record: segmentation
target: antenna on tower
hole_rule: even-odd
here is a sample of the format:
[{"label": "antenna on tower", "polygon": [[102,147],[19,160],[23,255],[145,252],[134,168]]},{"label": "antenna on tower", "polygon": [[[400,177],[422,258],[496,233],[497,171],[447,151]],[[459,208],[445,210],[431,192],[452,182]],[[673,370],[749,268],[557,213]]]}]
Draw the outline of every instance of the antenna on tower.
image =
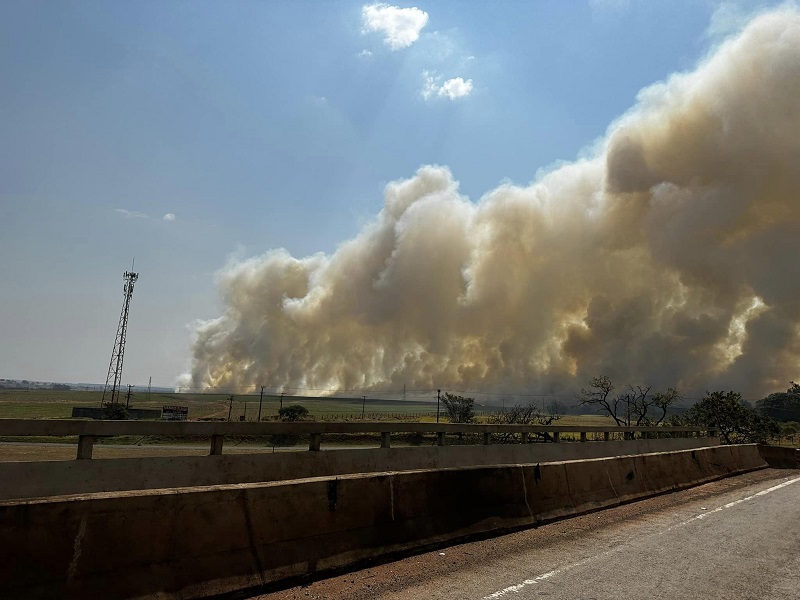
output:
[{"label": "antenna on tower", "polygon": [[117,404],[120,400],[120,385],[122,374],[129,310],[135,283],[139,274],[132,271],[125,271],[124,276],[124,299],[112,353],[101,403],[101,407],[105,405],[107,396],[110,404]]}]

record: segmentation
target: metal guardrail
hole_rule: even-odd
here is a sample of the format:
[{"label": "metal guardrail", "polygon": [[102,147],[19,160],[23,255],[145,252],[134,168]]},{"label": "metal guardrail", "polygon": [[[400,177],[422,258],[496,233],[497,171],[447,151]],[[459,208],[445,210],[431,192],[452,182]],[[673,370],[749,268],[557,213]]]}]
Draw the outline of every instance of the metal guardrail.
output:
[{"label": "metal guardrail", "polygon": [[391,433],[435,433],[437,446],[445,446],[445,436],[449,434],[483,434],[483,444],[490,444],[493,434],[519,434],[523,443],[528,443],[531,435],[548,434],[553,443],[559,443],[561,433],[579,433],[581,442],[587,442],[587,433],[602,433],[604,441],[609,441],[612,433],[622,433],[625,439],[633,439],[636,433],[649,433],[657,436],[678,433],[715,437],[717,431],[695,427],[634,427],[563,425],[509,425],[397,422],[361,422],[357,423],[327,422],[172,422],[146,421],[103,421],[0,419],[0,436],[13,437],[57,437],[78,436],[77,459],[91,459],[95,439],[112,436],[137,435],[210,437],[210,455],[221,455],[225,436],[309,435],[309,451],[320,451],[322,436],[326,434],[349,434],[380,433],[382,449],[391,447]]}]

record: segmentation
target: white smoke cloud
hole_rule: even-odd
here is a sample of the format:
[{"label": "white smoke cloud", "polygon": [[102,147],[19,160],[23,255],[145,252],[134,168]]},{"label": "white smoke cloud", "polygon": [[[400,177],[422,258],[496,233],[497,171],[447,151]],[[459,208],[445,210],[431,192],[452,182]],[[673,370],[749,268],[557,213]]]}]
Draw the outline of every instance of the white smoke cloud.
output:
[{"label": "white smoke cloud", "polygon": [[162,220],[169,222],[175,221],[177,216],[173,213],[167,213],[163,215]]},{"label": "white smoke cloud", "polygon": [[800,108],[800,12],[790,7],[755,18],[737,37],[723,44],[693,72],[675,75],[642,91],[635,106],[612,126],[592,157],[547,171],[528,187],[502,185],[473,205],[458,192],[458,184],[446,167],[424,165],[413,177],[387,185],[383,209],[372,223],[332,254],[296,258],[281,250],[229,264],[219,275],[225,313],[197,328],[192,374],[193,385],[392,389],[403,387],[553,392],[578,388],[594,375],[606,374],[618,382],[673,385],[686,392],[727,387],[753,396],[780,389],[799,374],[800,354]]},{"label": "white smoke cloud", "polygon": [[381,3],[362,6],[362,20],[364,32],[381,32],[384,36],[384,43],[393,50],[397,50],[408,47],[418,40],[421,31],[428,22],[428,13],[416,7],[402,8]]}]

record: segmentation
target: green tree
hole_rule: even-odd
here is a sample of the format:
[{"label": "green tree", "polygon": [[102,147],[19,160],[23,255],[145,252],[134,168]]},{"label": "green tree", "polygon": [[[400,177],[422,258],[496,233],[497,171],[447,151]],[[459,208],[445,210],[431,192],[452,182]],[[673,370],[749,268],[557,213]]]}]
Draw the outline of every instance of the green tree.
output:
[{"label": "green tree", "polygon": [[686,420],[688,424],[718,430],[724,444],[742,443],[764,443],[769,439],[779,434],[779,429],[776,423],[772,419],[761,414],[742,401],[741,395],[736,392],[717,391],[708,393],[686,413]]},{"label": "green tree", "polygon": [[[297,404],[292,404],[279,409],[278,414],[280,420],[287,422],[294,422],[306,419],[309,415],[308,409],[301,405]],[[268,438],[272,446],[293,446],[298,442],[299,436],[292,434],[273,434]]]},{"label": "green tree", "polygon": [[786,392],[773,393],[762,400],[756,401],[756,410],[762,414],[780,422],[795,421],[800,421],[800,385],[792,381]]},{"label": "green tree", "polygon": [[475,420],[474,399],[447,393],[445,393],[441,399],[447,413],[448,418],[451,423],[471,423]]},{"label": "green tree", "polygon": [[309,414],[309,410],[301,405],[291,405],[279,409],[278,416],[283,421],[288,421],[292,422],[306,419]]}]

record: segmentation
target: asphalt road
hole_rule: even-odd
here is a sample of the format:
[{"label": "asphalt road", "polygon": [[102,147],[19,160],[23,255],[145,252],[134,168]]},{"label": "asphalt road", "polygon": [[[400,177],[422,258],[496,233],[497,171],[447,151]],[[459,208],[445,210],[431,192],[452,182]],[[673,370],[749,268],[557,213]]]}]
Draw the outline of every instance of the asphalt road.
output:
[{"label": "asphalt road", "polygon": [[769,469],[508,535],[443,549],[275,593],[258,596],[259,600],[318,599],[446,599],[503,600],[542,599],[552,600],[671,599],[800,599],[800,471]]}]

